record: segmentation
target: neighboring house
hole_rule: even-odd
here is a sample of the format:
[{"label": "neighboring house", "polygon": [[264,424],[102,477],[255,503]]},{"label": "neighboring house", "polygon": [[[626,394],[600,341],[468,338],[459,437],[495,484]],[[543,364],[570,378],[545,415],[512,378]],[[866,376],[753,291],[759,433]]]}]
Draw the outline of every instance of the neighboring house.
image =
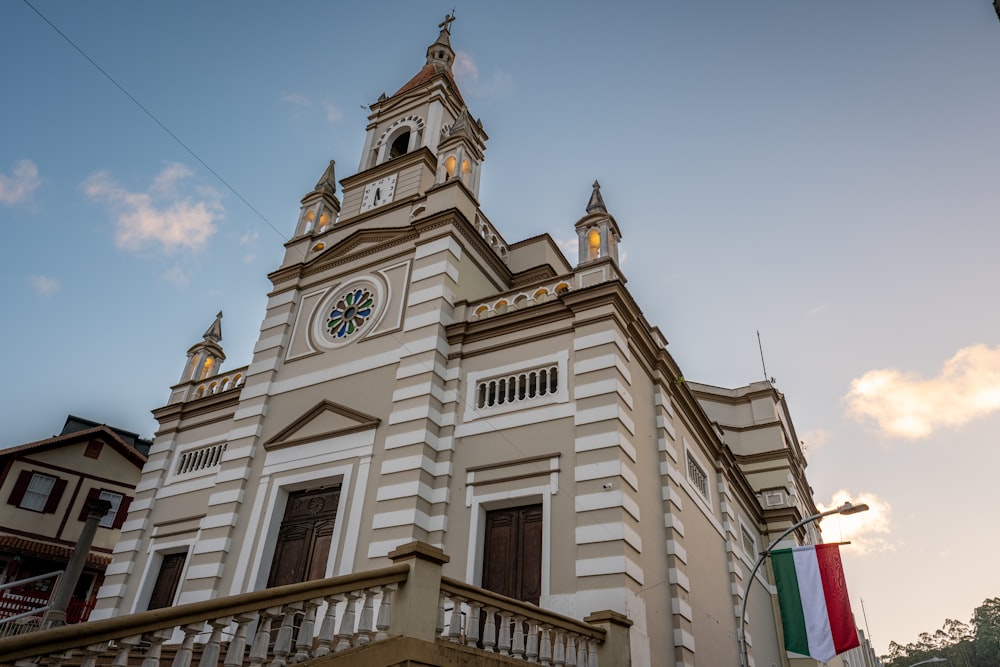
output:
[{"label": "neighboring house", "polygon": [[[71,624],[88,618],[132,499],[151,442],[132,433],[69,415],[60,434],[44,440],[0,450],[0,585],[62,570],[70,559],[87,515],[86,503],[89,498],[108,499],[113,509],[101,520],[82,574],[76,586],[67,611],[68,620]],[[0,592],[0,619],[47,605],[55,580],[50,578]]]},{"label": "neighboring house", "polygon": [[[595,182],[583,217],[563,229],[579,237],[579,261],[570,263],[547,234],[509,243],[478,206],[486,133],[466,106],[451,73],[454,58],[447,21],[416,77],[372,105],[358,172],[343,179],[340,202],[332,163],[306,196],[280,268],[271,273],[267,309],[250,365],[223,372],[221,313],[189,356],[166,405],[153,412],[160,426],[92,618],[103,618],[383,567],[393,549],[416,540],[446,552],[445,576],[580,619],[599,609],[627,615],[632,665],[738,665],[737,614],[749,590],[750,657],[758,665],[785,664],[767,570],[747,581],[757,554],[778,532],[817,511],[804,471],[806,465],[783,397],[768,381],[728,390],[686,382],[659,329],[648,323],[625,282],[619,260],[620,229]],[[817,541],[817,527],[795,533],[798,542]]]}]

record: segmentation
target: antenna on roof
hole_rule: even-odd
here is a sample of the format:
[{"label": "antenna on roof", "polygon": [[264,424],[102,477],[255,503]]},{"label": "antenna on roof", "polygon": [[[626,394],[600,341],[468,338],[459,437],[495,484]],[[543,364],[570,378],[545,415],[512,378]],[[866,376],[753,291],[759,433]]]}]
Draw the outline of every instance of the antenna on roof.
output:
[{"label": "antenna on roof", "polygon": [[758,345],[760,352],[761,359],[765,382],[766,381],[770,382],[772,385],[775,383],[775,379],[768,376],[766,368],[759,329],[757,331]]}]

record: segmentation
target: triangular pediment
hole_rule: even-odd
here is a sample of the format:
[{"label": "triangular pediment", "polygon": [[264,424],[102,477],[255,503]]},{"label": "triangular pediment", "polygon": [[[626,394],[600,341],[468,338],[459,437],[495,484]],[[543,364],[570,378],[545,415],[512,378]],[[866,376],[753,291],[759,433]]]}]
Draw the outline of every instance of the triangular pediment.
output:
[{"label": "triangular pediment", "polygon": [[311,267],[333,261],[339,261],[350,258],[363,256],[389,246],[397,245],[415,237],[412,228],[366,229],[360,230],[349,236],[342,241],[324,251],[311,260],[307,265]]},{"label": "triangular pediment", "polygon": [[272,449],[308,443],[340,436],[360,431],[377,428],[380,419],[333,402],[324,400],[305,413],[264,444],[265,449]]}]

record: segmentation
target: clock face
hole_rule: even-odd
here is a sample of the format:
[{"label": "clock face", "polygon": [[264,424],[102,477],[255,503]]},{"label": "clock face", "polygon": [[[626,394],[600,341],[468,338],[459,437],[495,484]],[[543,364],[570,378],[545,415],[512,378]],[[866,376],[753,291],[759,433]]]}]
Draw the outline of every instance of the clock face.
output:
[{"label": "clock face", "polygon": [[361,212],[366,211],[381,205],[391,202],[394,195],[396,180],[396,174],[392,174],[366,185],[365,188],[361,206]]}]

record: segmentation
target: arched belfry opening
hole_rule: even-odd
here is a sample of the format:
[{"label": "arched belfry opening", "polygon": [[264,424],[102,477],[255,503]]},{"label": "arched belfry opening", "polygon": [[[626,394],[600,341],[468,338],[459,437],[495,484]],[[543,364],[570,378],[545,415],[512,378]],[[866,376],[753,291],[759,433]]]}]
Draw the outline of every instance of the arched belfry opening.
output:
[{"label": "arched belfry opening", "polygon": [[389,159],[396,158],[409,152],[409,146],[411,133],[407,130],[399,134],[391,143],[389,151]]}]

